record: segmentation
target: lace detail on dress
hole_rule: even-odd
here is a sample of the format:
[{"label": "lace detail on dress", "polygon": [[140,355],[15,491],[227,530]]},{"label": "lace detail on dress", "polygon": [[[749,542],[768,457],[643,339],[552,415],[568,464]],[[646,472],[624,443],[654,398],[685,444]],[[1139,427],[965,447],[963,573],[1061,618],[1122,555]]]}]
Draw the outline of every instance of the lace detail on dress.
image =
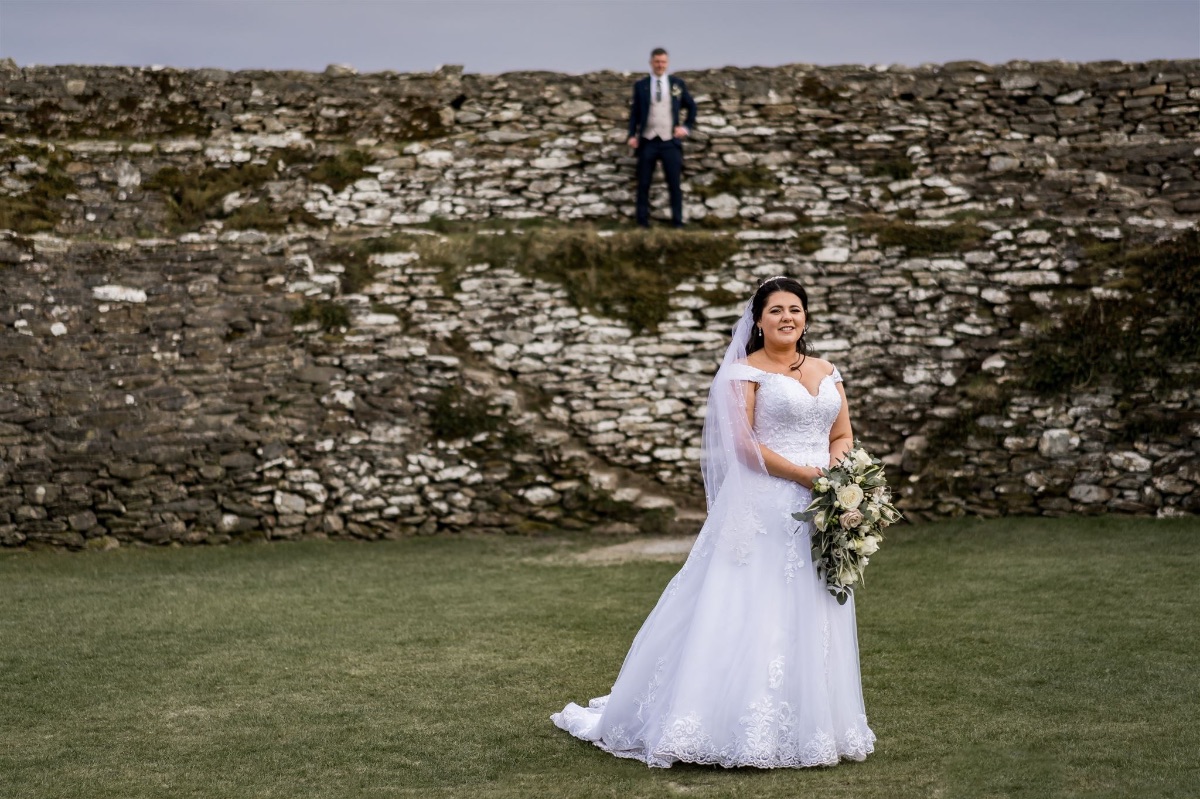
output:
[{"label": "lace detail on dress", "polygon": [[842,380],[836,367],[832,373],[823,377],[818,386],[816,394],[811,394],[805,386],[792,376],[761,371],[756,398],[754,430],[760,441],[774,451],[798,464],[824,466],[828,464],[828,434],[842,407],[842,397],[833,385]]},{"label": "lace detail on dress", "polygon": [[634,700],[637,707],[636,717],[638,721],[644,722],[643,714],[646,707],[652,705],[655,700],[657,690],[661,684],[663,670],[666,663],[666,657],[659,657],[656,663],[655,671],[645,691]]},{"label": "lace detail on dress", "polygon": [[838,749],[843,756],[860,761],[873,751],[876,737],[869,727],[865,715],[860,715],[855,726],[848,729],[838,743]]},{"label": "lace detail on dress", "polygon": [[732,767],[752,766],[763,768],[833,766],[843,758],[860,761],[873,751],[875,737],[867,725],[865,715],[859,717],[855,725],[836,736],[826,729],[819,729],[803,740],[793,708],[786,702],[775,703],[768,695],[752,704],[738,721],[744,732],[737,742],[717,747],[702,718],[695,712],[671,720],[663,727],[663,735],[652,751],[640,756],[627,748],[619,752],[602,742],[597,745],[625,757],[635,757],[654,767],[669,767],[676,761]]},{"label": "lace detail on dress", "polygon": [[756,535],[765,535],[766,531],[756,512],[752,511],[732,521],[732,528],[725,538],[731,555],[736,563],[741,566],[747,565],[753,549],[753,542]]},{"label": "lace detail on dress", "polygon": [[[799,538],[803,537],[804,528],[802,524],[796,524],[789,528],[786,549],[786,560],[784,566],[784,574],[787,582],[791,583],[797,572],[804,564],[798,549]],[[789,518],[788,522],[795,522]]]},{"label": "lace detail on dress", "polygon": [[745,739],[737,757],[738,764],[771,766],[786,747],[794,717],[788,702],[782,702],[777,709],[769,697],[765,697],[759,701],[751,705],[749,714],[740,718],[739,722],[745,729]]},{"label": "lace detail on dress", "polygon": [[768,687],[776,691],[782,686],[784,677],[784,667],[785,659],[783,655],[780,655],[772,660],[768,667]]},{"label": "lace detail on dress", "polygon": [[629,735],[624,724],[618,724],[609,729],[605,737],[613,749],[619,751],[628,751],[635,750],[636,746],[632,739]]},{"label": "lace detail on dress", "polygon": [[675,595],[683,581],[684,576],[689,569],[691,564],[692,558],[695,554],[691,554],[681,569],[669,583],[663,594],[664,598],[671,597]]},{"label": "lace detail on dress", "polygon": [[814,737],[806,744],[802,752],[802,758],[808,763],[814,765],[832,765],[837,763],[838,759],[837,745],[834,738],[824,731],[818,731]]},{"label": "lace detail on dress", "polygon": [[647,758],[647,764],[669,767],[674,760],[697,763],[705,763],[718,762],[713,759],[716,748],[710,736],[705,733],[699,716],[695,712],[686,716],[677,718],[665,726],[661,742]]}]

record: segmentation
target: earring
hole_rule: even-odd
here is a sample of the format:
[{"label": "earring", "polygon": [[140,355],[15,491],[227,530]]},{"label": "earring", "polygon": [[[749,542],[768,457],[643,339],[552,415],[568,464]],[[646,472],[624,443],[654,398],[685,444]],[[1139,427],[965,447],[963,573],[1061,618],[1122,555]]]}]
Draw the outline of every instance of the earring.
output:
[{"label": "earring", "polygon": [[763,335],[763,331],[761,327],[757,328],[756,329],[757,335],[760,337],[764,336]]}]

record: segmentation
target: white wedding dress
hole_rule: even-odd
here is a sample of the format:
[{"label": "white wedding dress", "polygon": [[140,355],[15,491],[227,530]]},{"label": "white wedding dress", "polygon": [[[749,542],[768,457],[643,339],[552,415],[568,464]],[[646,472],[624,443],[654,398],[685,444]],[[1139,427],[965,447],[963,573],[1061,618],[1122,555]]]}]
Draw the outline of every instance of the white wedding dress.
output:
[{"label": "white wedding dress", "polygon": [[[796,522],[790,515],[807,507],[812,493],[794,482],[757,473],[735,492],[723,488],[710,503],[710,513],[684,566],[671,581],[634,640],[610,694],[581,707],[572,703],[550,717],[557,726],[619,757],[638,759],[653,767],[668,767],[677,762],[772,768],[835,765],[842,759],[862,760],[873,750],[875,738],[867,723],[861,689],[854,602],[839,605],[819,581],[810,554],[809,525]],[[737,363],[728,372],[734,380],[757,382],[753,433],[760,442],[796,464],[828,466],[829,432],[841,408],[837,369],[823,379],[814,397],[797,379]]]}]

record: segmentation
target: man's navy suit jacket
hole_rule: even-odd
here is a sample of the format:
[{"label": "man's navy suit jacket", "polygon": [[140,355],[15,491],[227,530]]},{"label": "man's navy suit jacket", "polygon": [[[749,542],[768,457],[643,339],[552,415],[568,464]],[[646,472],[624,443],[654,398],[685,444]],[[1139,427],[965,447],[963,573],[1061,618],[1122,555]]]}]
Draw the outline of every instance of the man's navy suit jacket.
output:
[{"label": "man's navy suit jacket", "polygon": [[[639,136],[646,128],[651,101],[651,78],[647,76],[634,83],[629,122],[629,137]],[[691,132],[695,122],[696,105],[683,80],[669,74],[668,79],[672,105],[672,127],[681,126],[680,118],[681,108],[685,108],[687,112],[686,120],[681,124]]]}]

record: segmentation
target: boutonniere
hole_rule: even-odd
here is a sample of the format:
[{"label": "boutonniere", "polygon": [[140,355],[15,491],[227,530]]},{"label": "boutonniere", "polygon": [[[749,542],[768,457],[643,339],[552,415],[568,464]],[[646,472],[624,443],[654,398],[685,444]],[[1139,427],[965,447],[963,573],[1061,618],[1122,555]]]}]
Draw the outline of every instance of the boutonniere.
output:
[{"label": "boutonniere", "polygon": [[672,96],[677,98],[682,96],[682,88],[678,85],[672,85],[670,92]]}]

